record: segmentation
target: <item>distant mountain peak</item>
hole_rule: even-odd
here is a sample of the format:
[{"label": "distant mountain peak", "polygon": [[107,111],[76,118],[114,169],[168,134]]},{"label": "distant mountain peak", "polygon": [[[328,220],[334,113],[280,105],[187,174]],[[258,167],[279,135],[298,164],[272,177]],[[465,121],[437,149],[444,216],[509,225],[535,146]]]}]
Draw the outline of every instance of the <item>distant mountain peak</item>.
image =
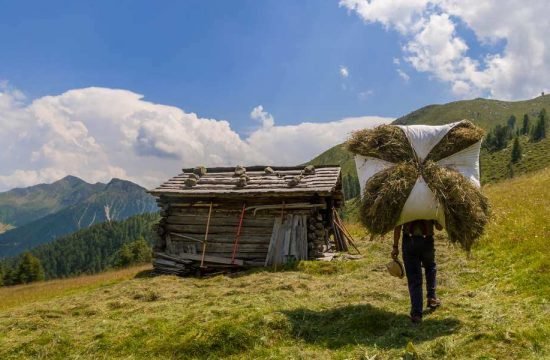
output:
[{"label": "distant mountain peak", "polygon": [[83,184],[83,183],[87,184],[87,182],[78,177],[72,175],[68,175],[57,181],[58,182],[64,182],[72,184]]}]

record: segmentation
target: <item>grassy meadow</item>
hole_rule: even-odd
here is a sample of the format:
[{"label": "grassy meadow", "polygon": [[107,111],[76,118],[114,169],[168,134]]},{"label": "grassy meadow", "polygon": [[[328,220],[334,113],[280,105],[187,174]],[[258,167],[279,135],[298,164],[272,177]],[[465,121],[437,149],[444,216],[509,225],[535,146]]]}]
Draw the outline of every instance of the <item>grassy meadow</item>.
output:
[{"label": "grassy meadow", "polygon": [[160,359],[397,359],[541,359],[550,357],[550,255],[548,247],[550,236],[550,169],[485,187],[493,207],[493,219],[485,235],[469,256],[446,242],[442,236],[437,237],[438,291],[444,306],[426,316],[422,326],[412,326],[408,318],[409,302],[405,280],[390,277],[385,270],[391,248],[390,238],[372,243],[359,225],[349,224],[365,257],[359,260],[339,260],[331,262],[304,262],[281,271],[256,270],[240,274],[200,279],[168,276],[148,277],[146,267],[135,268],[88,277],[55,281],[0,290],[0,359],[92,359]]}]

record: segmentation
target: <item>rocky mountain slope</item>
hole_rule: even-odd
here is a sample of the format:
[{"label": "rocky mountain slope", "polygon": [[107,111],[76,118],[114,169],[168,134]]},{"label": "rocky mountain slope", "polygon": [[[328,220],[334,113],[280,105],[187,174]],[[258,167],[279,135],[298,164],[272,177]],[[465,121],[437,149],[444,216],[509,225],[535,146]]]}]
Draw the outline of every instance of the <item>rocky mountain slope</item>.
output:
[{"label": "rocky mountain slope", "polygon": [[60,236],[65,235],[101,222],[113,220],[122,220],[137,214],[156,212],[157,207],[153,197],[146,193],[146,189],[129,181],[114,179],[107,184],[100,183],[94,184],[89,184],[75,177],[67,177],[52,184],[43,184],[24,189],[15,189],[0,195],[0,206],[3,210],[4,217],[0,221],[18,226],[0,235],[0,258],[15,255],[40,244],[49,242]]}]

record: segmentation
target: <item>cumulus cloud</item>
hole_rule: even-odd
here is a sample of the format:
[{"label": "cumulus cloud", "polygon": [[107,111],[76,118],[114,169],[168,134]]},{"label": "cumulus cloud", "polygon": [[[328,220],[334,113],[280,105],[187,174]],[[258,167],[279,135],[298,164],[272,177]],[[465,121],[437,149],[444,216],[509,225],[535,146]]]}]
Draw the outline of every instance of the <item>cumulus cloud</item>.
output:
[{"label": "cumulus cloud", "polygon": [[251,119],[258,121],[263,125],[261,126],[268,128],[273,126],[274,124],[274,119],[272,115],[265,111],[262,105],[258,105],[260,106],[255,107],[250,114]]},{"label": "cumulus cloud", "polygon": [[306,123],[290,126],[276,126],[273,117],[260,105],[251,112],[251,117],[261,122],[262,126],[247,137],[240,137],[225,120],[203,118],[176,107],[153,103],[143,99],[142,95],[127,90],[96,88],[75,89],[56,96],[46,96],[29,102],[21,92],[3,83],[0,88],[0,143],[4,146],[0,156],[0,190],[54,181],[68,174],[78,176],[90,182],[107,181],[114,177],[130,179],[148,187],[156,185],[182,168],[202,164],[209,166],[244,164],[274,164],[289,165],[303,163],[329,147],[343,141],[349,132],[358,128],[372,126],[393,120],[387,118],[369,117],[344,119],[322,124]]},{"label": "cumulus cloud", "polygon": [[[531,0],[520,2],[513,0],[354,0],[341,0],[340,5],[354,11],[367,23],[381,23],[386,29],[398,31],[404,37],[403,58],[417,71],[429,73],[439,80],[449,84],[451,90],[459,97],[484,95],[504,99],[515,99],[531,97],[538,94],[550,84],[550,69],[547,65],[550,61],[550,38],[545,34],[550,24],[550,18],[540,15],[547,13],[550,9],[546,0]],[[465,26],[471,30],[481,45],[504,44],[504,50],[497,52],[486,52],[474,58],[469,52],[470,47],[460,31],[459,26]]]},{"label": "cumulus cloud", "polygon": [[402,70],[398,68],[397,70],[396,70],[400,78],[407,82],[410,80],[410,77],[407,73]]},{"label": "cumulus cloud", "polygon": [[339,71],[341,76],[344,78],[348,78],[349,76],[349,72],[348,68],[344,66],[340,66],[340,67]]}]

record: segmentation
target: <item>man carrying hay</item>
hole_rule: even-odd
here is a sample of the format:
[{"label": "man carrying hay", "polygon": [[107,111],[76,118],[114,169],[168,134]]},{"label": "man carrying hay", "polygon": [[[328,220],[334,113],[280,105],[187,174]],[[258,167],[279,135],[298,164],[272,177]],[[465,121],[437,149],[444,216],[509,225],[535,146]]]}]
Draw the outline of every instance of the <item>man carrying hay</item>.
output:
[{"label": "man carrying hay", "polygon": [[411,304],[410,316],[413,323],[420,323],[422,320],[423,308],[422,285],[422,266],[425,270],[427,297],[427,306],[433,310],[441,305],[440,301],[436,296],[436,270],[434,240],[434,227],[440,231],[444,228],[437,221],[429,220],[416,220],[396,227],[394,230],[394,241],[392,253],[392,257],[397,260],[399,253],[399,241],[401,230],[403,234],[402,248],[403,258],[407,280]]},{"label": "man carrying hay", "polygon": [[[439,301],[435,295],[435,284],[436,270],[434,257],[433,230],[445,228],[450,241],[469,251],[474,243],[481,235],[490,215],[488,199],[480,192],[479,165],[479,154],[484,131],[469,121],[464,120],[454,123],[436,126],[420,125],[382,125],[375,128],[355,131],[347,141],[347,149],[355,155],[356,168],[361,186],[361,203],[359,215],[361,221],[372,235],[383,235],[394,230],[394,249],[392,253],[395,260],[398,254],[398,244],[401,230],[403,234],[402,249],[411,300],[411,318],[416,324],[422,320],[422,265],[425,269],[429,307],[438,307]],[[392,273],[394,266],[388,264],[388,270]]]}]

